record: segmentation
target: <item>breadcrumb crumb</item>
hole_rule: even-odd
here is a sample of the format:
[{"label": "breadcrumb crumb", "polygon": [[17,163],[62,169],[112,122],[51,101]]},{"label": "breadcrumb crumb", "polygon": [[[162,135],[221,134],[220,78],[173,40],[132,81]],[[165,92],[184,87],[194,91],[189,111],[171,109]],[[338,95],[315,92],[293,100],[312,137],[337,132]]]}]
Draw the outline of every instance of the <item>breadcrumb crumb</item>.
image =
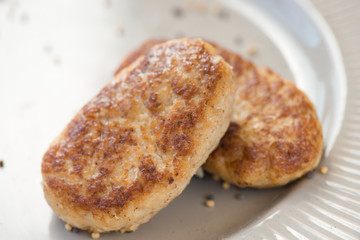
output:
[{"label": "breadcrumb crumb", "polygon": [[246,51],[247,55],[251,57],[252,57],[258,54],[258,49],[254,46],[249,46]]},{"label": "breadcrumb crumb", "polygon": [[212,200],[209,199],[205,201],[205,205],[210,208],[213,208],[215,206],[215,202],[216,201]]},{"label": "breadcrumb crumb", "polygon": [[322,166],[320,169],[321,174],[326,174],[328,171],[328,167],[326,166]]},{"label": "breadcrumb crumb", "polygon": [[92,238],[95,239],[99,239],[100,237],[100,233],[96,232],[93,232],[91,235]]},{"label": "breadcrumb crumb", "polygon": [[222,188],[225,189],[229,189],[230,187],[230,183],[229,183],[225,181],[222,183]]},{"label": "breadcrumb crumb", "polygon": [[4,161],[2,160],[0,160],[0,166],[1,168],[4,167]]},{"label": "breadcrumb crumb", "polygon": [[65,224],[65,228],[67,231],[71,231],[72,230],[72,226],[69,224]]}]

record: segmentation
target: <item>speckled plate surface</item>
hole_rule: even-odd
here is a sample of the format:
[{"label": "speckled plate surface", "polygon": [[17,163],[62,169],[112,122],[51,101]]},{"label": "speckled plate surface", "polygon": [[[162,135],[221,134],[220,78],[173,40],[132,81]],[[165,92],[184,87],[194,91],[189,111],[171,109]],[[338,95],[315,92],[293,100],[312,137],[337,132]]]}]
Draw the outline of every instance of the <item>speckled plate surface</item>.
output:
[{"label": "speckled plate surface", "polygon": [[[140,227],[136,232],[127,234],[113,233],[102,234],[101,239],[290,239],[360,239],[360,94],[360,44],[360,2],[356,0],[315,0],[311,1],[269,0],[186,1],[166,0],[112,0],[45,1],[41,0],[1,0],[0,5],[0,108],[2,116],[0,122],[0,158],[4,164],[0,171],[0,239],[90,239],[88,232],[67,232],[64,228],[64,223],[56,217],[46,203],[42,193],[40,167],[42,155],[51,141],[62,129],[77,111],[108,82],[124,55],[149,38],[204,37],[242,54],[259,65],[265,65],[294,82],[307,93],[315,105],[324,130],[325,152],[321,165],[326,165],[329,170],[325,176],[316,171],[311,175],[282,188],[263,190],[231,188],[227,191],[221,187],[221,183],[207,176],[203,179],[193,178],[186,190],[165,209],[160,212],[148,223]],[[205,197],[210,194],[214,196],[216,205],[213,209],[204,206]]]}]

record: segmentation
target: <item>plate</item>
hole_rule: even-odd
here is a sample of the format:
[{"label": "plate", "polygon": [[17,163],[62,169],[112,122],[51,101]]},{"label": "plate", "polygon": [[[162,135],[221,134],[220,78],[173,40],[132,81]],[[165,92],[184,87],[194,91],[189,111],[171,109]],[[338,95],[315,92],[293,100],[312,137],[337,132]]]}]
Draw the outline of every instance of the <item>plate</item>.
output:
[{"label": "plate", "polygon": [[[62,221],[58,219],[47,205],[42,193],[40,168],[42,156],[50,143],[78,110],[106,84],[125,55],[148,38],[170,38],[191,37],[209,39],[237,52],[259,65],[268,66],[284,77],[293,81],[306,92],[314,103],[323,126],[325,144],[324,155],[321,164],[329,168],[328,174],[322,175],[316,170],[312,175],[281,188],[263,190],[231,188],[227,191],[221,187],[221,183],[207,175],[202,179],[194,178],[182,194],[154,217],[149,223],[143,225],[135,232],[121,235],[117,232],[102,234],[101,239],[314,239],[358,239],[360,235],[360,185],[358,180],[360,176],[360,107],[360,71],[357,65],[360,61],[360,33],[358,27],[360,5],[358,1],[322,0],[305,1],[271,0],[229,0],[225,1],[127,0],[122,1],[100,0],[57,1],[31,0],[1,0],[0,5],[0,109],[3,114],[0,121],[0,158],[5,164],[0,170],[0,235],[5,239],[89,239],[90,235],[86,232],[67,232]],[[216,205],[213,209],[204,206],[205,197],[210,194],[214,196]]]}]

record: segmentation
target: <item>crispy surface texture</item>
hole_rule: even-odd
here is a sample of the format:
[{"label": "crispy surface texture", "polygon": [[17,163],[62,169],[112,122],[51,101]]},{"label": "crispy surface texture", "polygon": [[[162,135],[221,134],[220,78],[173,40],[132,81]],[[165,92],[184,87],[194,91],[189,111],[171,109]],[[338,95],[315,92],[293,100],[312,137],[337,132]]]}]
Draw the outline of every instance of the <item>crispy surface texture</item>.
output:
[{"label": "crispy surface texture", "polygon": [[[210,156],[204,166],[205,170],[220,177],[224,180],[241,187],[265,188],[281,186],[300,177],[317,167],[322,155],[323,142],[321,125],[316,115],[315,108],[306,95],[291,82],[283,79],[269,69],[256,66],[250,62],[245,60],[239,55],[225,49],[214,43],[211,43],[219,54],[233,67],[234,76],[237,88],[230,127],[217,148]],[[139,47],[136,51],[143,53],[147,51],[152,44],[160,42],[165,40],[151,40]]]},{"label": "crispy surface texture", "polygon": [[224,180],[241,187],[265,188],[281,186],[299,178],[317,167],[321,159],[323,148],[322,128],[313,105],[304,92],[298,89],[293,82],[284,79],[267,68],[255,66],[250,62],[243,59],[237,54],[224,49],[217,45],[213,44],[217,51],[234,69],[234,76],[237,87],[230,127],[218,146],[208,159],[204,167],[208,172],[218,175]]},{"label": "crispy surface texture", "polygon": [[182,39],[169,41],[155,46],[119,72],[94,98],[81,109],[45,153],[42,164],[43,186],[46,199],[57,215],[66,222],[75,227],[93,232],[103,232],[116,230],[125,231],[134,231],[181,193],[197,169],[202,165],[221,139],[229,125],[234,95],[234,86],[231,67],[216,53],[213,47],[199,40]]}]

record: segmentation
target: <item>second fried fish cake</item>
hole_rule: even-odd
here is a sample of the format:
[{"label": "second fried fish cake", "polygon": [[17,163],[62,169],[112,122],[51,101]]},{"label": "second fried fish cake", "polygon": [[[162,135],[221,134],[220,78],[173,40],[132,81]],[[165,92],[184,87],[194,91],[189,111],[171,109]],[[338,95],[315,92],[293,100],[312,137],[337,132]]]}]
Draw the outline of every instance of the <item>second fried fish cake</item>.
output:
[{"label": "second fried fish cake", "polygon": [[265,188],[281,186],[301,177],[318,166],[322,155],[323,140],[322,135],[322,128],[313,105],[305,93],[298,89],[294,83],[284,79],[267,68],[258,67],[243,59],[238,55],[216,46],[217,52],[234,67],[234,72],[237,88],[230,126],[218,146],[205,163],[204,167],[208,172],[218,175],[224,180],[241,187]]}]

